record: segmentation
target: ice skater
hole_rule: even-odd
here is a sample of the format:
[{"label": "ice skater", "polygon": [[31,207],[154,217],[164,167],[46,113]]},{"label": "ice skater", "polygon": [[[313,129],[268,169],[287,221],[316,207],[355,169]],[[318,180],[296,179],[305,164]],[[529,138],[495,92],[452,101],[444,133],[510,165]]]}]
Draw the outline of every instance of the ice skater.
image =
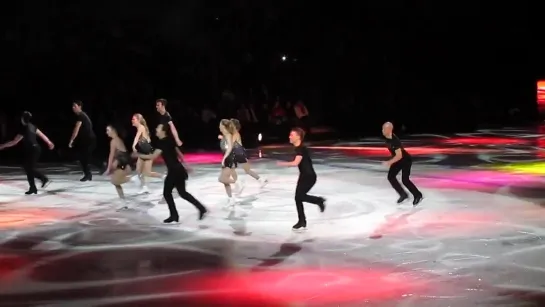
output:
[{"label": "ice skater", "polygon": [[72,109],[76,116],[76,122],[68,146],[69,148],[73,148],[74,142],[77,141],[76,147],[78,154],[78,159],[81,165],[84,176],[79,180],[83,182],[92,180],[92,175],[89,164],[93,164],[98,167],[101,174],[104,170],[104,166],[103,163],[96,161],[93,156],[96,145],[96,136],[93,130],[93,124],[89,117],[83,110],[83,102],[78,100],[72,103]]},{"label": "ice skater", "polygon": [[416,206],[423,200],[423,195],[412,182],[410,178],[412,163],[411,155],[404,149],[402,144],[398,137],[393,132],[393,124],[390,122],[385,122],[382,127],[382,132],[389,151],[390,151],[392,158],[382,164],[389,167],[387,178],[393,188],[395,189],[399,196],[397,203],[399,204],[408,199],[408,195],[402,187],[396,178],[397,174],[401,171],[402,183],[409,191],[413,196],[413,205]]},{"label": "ice skater", "polygon": [[295,146],[295,152],[296,156],[294,160],[290,162],[278,162],[278,166],[297,166],[299,170],[299,177],[297,183],[295,194],[295,200],[298,217],[298,222],[291,228],[295,231],[305,230],[307,225],[303,202],[311,203],[317,205],[322,213],[325,211],[326,203],[325,205],[326,199],[322,197],[309,195],[308,193],[316,183],[317,178],[309,152],[306,146],[303,145],[303,141],[306,133],[300,128],[295,128],[290,131],[289,139],[290,143]]},{"label": "ice skater", "polygon": [[188,173],[183,163],[178,159],[178,155],[175,144],[167,138],[167,131],[168,127],[160,123],[156,129],[156,135],[159,139],[152,154],[146,155],[133,153],[134,156],[146,160],[154,160],[161,155],[167,167],[167,175],[164,182],[163,195],[168,205],[170,216],[162,222],[166,223],[179,222],[179,215],[172,194],[173,189],[176,188],[180,197],[194,205],[199,210],[199,220],[203,219],[208,211],[202,204],[189,193],[186,190],[186,181],[188,178]]},{"label": "ice skater", "polygon": [[[131,161],[130,155],[123,141],[119,135],[117,130],[111,125],[108,125],[105,132],[110,139],[110,147],[107,168],[106,173],[111,175],[111,182],[114,186],[121,201],[125,202],[125,197],[122,185],[130,180],[131,169],[130,165]],[[121,209],[127,209],[128,207],[126,203],[124,203]]]},{"label": "ice skater", "polygon": [[29,185],[29,190],[25,193],[26,195],[37,194],[37,188],[35,182],[35,178],[39,179],[42,183],[41,187],[45,188],[52,182],[43,174],[37,170],[37,163],[41,154],[41,148],[37,140],[37,136],[45,142],[50,150],[54,149],[54,145],[45,134],[38,129],[32,122],[32,114],[26,110],[21,117],[21,121],[22,127],[19,133],[10,141],[1,145],[0,146],[0,150],[14,146],[22,141],[23,145],[23,167],[26,174]]},{"label": "ice skater", "polygon": [[[133,152],[148,155],[154,152],[151,144],[151,140],[148,126],[146,120],[142,115],[137,113],[133,115],[131,120],[132,126],[136,128],[137,132],[134,138],[132,146]],[[146,185],[146,177],[158,178],[161,179],[165,177],[163,175],[152,171],[153,160],[143,160],[138,157],[136,165],[137,178],[140,180],[141,188],[138,194],[148,194],[149,192],[148,188]]]},{"label": "ice skater", "polygon": [[[227,207],[232,208],[236,202],[233,198],[231,185],[236,184],[238,177],[236,172],[237,162],[235,161],[234,142],[234,136],[236,132],[236,129],[232,121],[223,118],[220,122],[219,129],[221,133],[220,143],[220,147],[224,154],[221,165],[221,172],[218,181],[223,184],[227,195],[228,196]],[[240,188],[236,186],[236,190],[240,190]]]},{"label": "ice skater", "polygon": [[[250,164],[247,158],[246,151],[243,145],[240,133],[241,127],[239,120],[235,119],[230,119],[236,130],[235,134],[233,135],[234,141],[233,149],[236,163],[242,167],[246,174],[250,176],[259,182],[261,188],[265,187],[268,183],[267,179],[261,176],[251,169]],[[244,187],[244,184],[242,180],[239,180],[239,190],[237,191],[237,195],[241,193]],[[220,141],[224,136],[220,135],[219,134]]]}]

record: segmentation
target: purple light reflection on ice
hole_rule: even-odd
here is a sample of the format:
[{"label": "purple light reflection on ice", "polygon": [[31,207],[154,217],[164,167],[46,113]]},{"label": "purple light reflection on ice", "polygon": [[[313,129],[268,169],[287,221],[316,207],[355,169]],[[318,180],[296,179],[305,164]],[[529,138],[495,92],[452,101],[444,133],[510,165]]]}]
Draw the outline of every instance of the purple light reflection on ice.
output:
[{"label": "purple light reflection on ice", "polygon": [[436,188],[463,189],[494,189],[500,186],[534,187],[545,186],[544,180],[540,177],[526,174],[518,174],[494,171],[459,171],[461,172],[443,173],[437,173],[425,178],[419,178],[414,181],[423,186]]}]

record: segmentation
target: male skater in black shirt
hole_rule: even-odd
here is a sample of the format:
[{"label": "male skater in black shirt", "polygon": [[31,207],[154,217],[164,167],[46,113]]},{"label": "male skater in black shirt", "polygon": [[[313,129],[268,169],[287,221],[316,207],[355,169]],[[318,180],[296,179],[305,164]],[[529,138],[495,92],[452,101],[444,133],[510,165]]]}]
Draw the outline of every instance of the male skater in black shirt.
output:
[{"label": "male skater in black shirt", "polygon": [[405,151],[398,137],[393,132],[393,124],[390,122],[385,122],[382,127],[382,132],[385,138],[385,141],[392,156],[390,160],[382,163],[389,167],[388,180],[392,186],[400,196],[397,202],[398,204],[403,202],[409,197],[396,178],[397,175],[401,170],[402,174],[402,183],[409,191],[413,196],[413,205],[416,206],[423,200],[423,195],[411,181],[410,176],[412,163],[412,159],[409,153]]},{"label": "male skater in black shirt", "polygon": [[202,220],[207,212],[207,209],[189,193],[186,190],[186,181],[188,178],[188,174],[185,167],[179,160],[177,150],[174,143],[167,136],[167,126],[160,124],[156,129],[156,135],[159,139],[155,147],[156,148],[151,155],[134,154],[144,160],[154,160],[160,155],[161,155],[167,167],[167,175],[164,182],[163,196],[167,203],[170,213],[169,218],[165,219],[164,223],[179,222],[179,217],[172,194],[174,188],[175,186],[180,196],[180,197],[193,204],[199,211],[199,220]]},{"label": "male skater in black shirt", "polygon": [[92,163],[96,165],[101,173],[104,171],[104,165],[100,163],[94,163],[93,155],[96,145],[96,137],[93,129],[93,125],[89,117],[82,109],[83,105],[82,101],[74,101],[72,104],[72,109],[76,116],[76,122],[68,147],[72,148],[75,140],[77,140],[78,158],[81,165],[84,176],[80,181],[92,181],[92,174],[90,170],[89,164]]},{"label": "male skater in black shirt", "polygon": [[17,134],[13,140],[1,145],[0,146],[0,150],[14,146],[21,142],[23,145],[23,156],[24,162],[23,166],[26,174],[29,185],[29,190],[25,193],[26,195],[37,194],[37,188],[35,182],[35,178],[39,179],[42,184],[42,188],[45,188],[51,181],[44,174],[37,170],[37,164],[41,153],[41,149],[37,141],[37,137],[41,138],[46,143],[51,151],[54,147],[54,145],[45,134],[38,129],[32,122],[32,114],[26,110],[21,117],[22,128],[21,131]]},{"label": "male skater in black shirt", "polygon": [[303,205],[303,202],[311,203],[317,205],[323,213],[325,209],[325,199],[322,197],[313,196],[307,194],[312,188],[315,185],[317,178],[307,147],[302,144],[305,134],[304,130],[297,128],[291,130],[289,137],[290,143],[295,146],[296,158],[291,162],[278,162],[278,165],[283,166],[298,166],[300,174],[297,183],[295,195],[295,200],[298,216],[298,222],[293,227],[293,231],[306,230],[306,218]]},{"label": "male skater in black shirt", "polygon": [[182,146],[183,142],[180,140],[179,135],[176,128],[173,123],[172,119],[170,115],[167,111],[166,109],[167,101],[166,99],[157,99],[156,102],[156,109],[157,111],[160,115],[159,119],[159,123],[169,130],[170,133],[176,143],[177,147]]}]

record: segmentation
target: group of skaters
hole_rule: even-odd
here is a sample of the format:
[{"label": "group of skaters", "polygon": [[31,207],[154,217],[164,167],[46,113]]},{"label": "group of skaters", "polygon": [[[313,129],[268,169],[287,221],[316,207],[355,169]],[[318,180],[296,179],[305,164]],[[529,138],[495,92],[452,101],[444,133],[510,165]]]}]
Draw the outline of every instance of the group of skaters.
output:
[{"label": "group of skaters", "polygon": [[[114,125],[106,126],[106,133],[110,139],[110,147],[107,165],[104,173],[109,175],[119,197],[123,202],[121,209],[129,209],[122,186],[129,181],[140,182],[140,194],[149,193],[147,178],[157,178],[163,181],[163,198],[160,203],[166,202],[170,215],[163,223],[179,222],[179,215],[174,201],[173,190],[176,189],[180,197],[194,205],[198,211],[198,219],[202,220],[209,211],[205,206],[186,190],[186,182],[191,169],[185,164],[181,150],[182,142],[170,115],[167,110],[167,99],[157,99],[155,103],[159,118],[159,123],[154,131],[157,141],[151,142],[151,132],[144,117],[137,113],[132,116],[131,122],[136,131],[131,150],[128,150]],[[236,198],[244,189],[243,181],[238,180],[237,167],[240,167],[263,187],[268,184],[268,180],[251,169],[240,133],[241,125],[237,119],[222,119],[219,124],[219,135],[220,147],[223,153],[219,182],[224,186],[227,197],[226,207],[232,209],[237,203]],[[298,167],[299,175],[295,190],[295,199],[298,221],[292,228],[296,231],[306,229],[307,223],[303,203],[315,204],[322,213],[326,208],[326,198],[308,194],[318,180],[308,148],[304,145],[305,131],[300,128],[292,128],[288,139],[295,149],[295,158],[289,162],[278,162],[278,166]],[[41,183],[41,187],[45,189],[52,181],[36,168],[41,152],[41,147],[38,142],[38,138],[42,139],[51,150],[56,147],[45,134],[33,124],[31,112],[25,111],[21,117],[21,129],[14,139],[0,146],[0,150],[22,143],[23,151],[23,166],[30,188],[25,194],[37,194],[36,177]],[[388,121],[381,129],[392,158],[383,163],[389,167],[388,180],[399,195],[398,204],[406,201],[409,197],[396,178],[398,173],[402,172],[402,182],[413,196],[413,206],[419,205],[423,198],[422,194],[410,180],[412,161],[410,154],[404,149],[399,139],[393,133],[393,125]],[[67,147],[75,149],[83,172],[82,182],[92,181],[91,163],[103,168],[102,163],[93,163],[93,152],[96,146],[96,137],[91,119],[83,110],[83,103],[75,100],[72,104],[72,109],[76,116],[76,122]],[[166,174],[153,172],[153,161],[161,157],[167,169]],[[132,175],[132,166],[136,158],[136,175]]]}]

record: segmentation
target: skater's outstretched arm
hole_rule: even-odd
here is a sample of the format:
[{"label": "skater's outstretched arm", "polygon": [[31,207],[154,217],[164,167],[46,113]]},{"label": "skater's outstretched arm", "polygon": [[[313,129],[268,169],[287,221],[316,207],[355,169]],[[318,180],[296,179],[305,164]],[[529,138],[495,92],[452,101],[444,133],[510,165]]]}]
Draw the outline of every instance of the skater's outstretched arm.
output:
[{"label": "skater's outstretched arm", "polygon": [[14,139],[1,145],[0,146],[0,150],[7,148],[12,147],[18,144],[23,138],[23,136],[19,134],[17,134],[14,138]]},{"label": "skater's outstretched arm", "polygon": [[292,167],[293,166],[297,166],[301,163],[302,159],[302,157],[301,155],[297,155],[294,159],[293,161],[289,162],[278,162],[277,164],[280,166],[288,166]]}]

